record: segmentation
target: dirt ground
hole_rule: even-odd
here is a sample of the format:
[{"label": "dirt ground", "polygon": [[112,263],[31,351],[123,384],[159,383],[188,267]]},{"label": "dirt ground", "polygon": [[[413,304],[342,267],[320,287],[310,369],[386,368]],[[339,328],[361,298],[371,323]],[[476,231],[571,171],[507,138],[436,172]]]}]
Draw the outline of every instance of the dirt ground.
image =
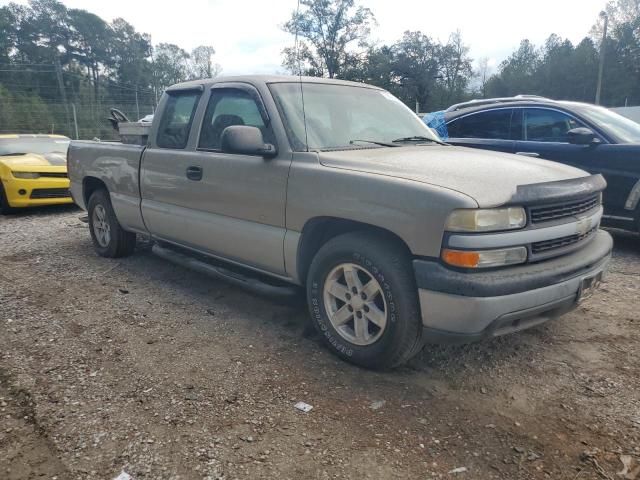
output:
[{"label": "dirt ground", "polygon": [[[78,220],[80,210],[59,207],[0,218],[0,479],[113,479],[124,470],[135,479],[324,479],[335,478],[376,479],[633,479],[640,452],[640,237],[618,233],[608,281],[596,296],[562,319],[522,333],[469,346],[427,347],[411,364],[393,372],[370,372],[345,364],[327,352],[307,327],[307,314],[303,304],[280,304],[164,262],[142,246],[134,256],[119,260],[102,259],[93,253],[87,227]],[[293,407],[299,400],[313,405],[313,410],[304,414]],[[624,478],[621,456],[631,468]]]}]

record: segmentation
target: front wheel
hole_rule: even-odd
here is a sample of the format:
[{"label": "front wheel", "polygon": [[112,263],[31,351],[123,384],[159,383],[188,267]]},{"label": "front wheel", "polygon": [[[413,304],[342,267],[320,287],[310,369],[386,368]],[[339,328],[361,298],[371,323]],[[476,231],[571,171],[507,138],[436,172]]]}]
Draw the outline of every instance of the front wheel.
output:
[{"label": "front wheel", "polygon": [[135,250],[136,240],[135,234],[124,230],[119,223],[116,217],[107,191],[101,189],[93,193],[90,198],[88,204],[88,212],[90,232],[95,251],[101,256],[111,258],[116,258],[130,255]]},{"label": "front wheel", "polygon": [[415,281],[409,253],[396,240],[376,233],[364,232],[355,232],[338,236],[323,246],[316,255],[310,268],[307,283],[308,300],[313,323],[330,350],[345,360],[367,368],[379,369],[392,368],[404,363],[417,353],[422,346],[422,325]]}]

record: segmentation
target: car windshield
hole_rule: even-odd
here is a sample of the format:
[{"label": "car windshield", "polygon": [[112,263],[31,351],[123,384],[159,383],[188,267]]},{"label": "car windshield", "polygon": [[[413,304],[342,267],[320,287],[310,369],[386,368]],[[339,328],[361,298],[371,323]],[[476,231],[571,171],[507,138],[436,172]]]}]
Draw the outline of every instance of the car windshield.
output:
[{"label": "car windshield", "polygon": [[615,136],[617,141],[621,143],[640,143],[640,124],[633,121],[608,109],[602,107],[590,105],[581,105],[576,109],[589,120]]},{"label": "car windshield", "polygon": [[0,156],[27,154],[35,154],[44,155],[55,154],[66,155],[70,140],[64,137],[41,137],[29,138],[20,137],[16,138],[0,138]]},{"label": "car windshield", "polygon": [[297,83],[277,83],[269,85],[282,115],[289,138],[295,151],[318,150],[335,150],[366,147],[375,148],[392,147],[407,143],[441,142],[438,136],[421,121],[416,114],[390,93],[382,90],[355,86],[299,82]]}]

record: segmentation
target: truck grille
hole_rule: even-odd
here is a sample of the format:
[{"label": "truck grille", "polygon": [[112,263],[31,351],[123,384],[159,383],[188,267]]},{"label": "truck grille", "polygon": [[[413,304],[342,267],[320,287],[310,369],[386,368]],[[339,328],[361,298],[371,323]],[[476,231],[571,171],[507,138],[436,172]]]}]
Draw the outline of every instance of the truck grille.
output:
[{"label": "truck grille", "polygon": [[578,215],[591,210],[598,206],[600,202],[600,194],[596,194],[585,198],[570,202],[550,205],[530,207],[529,211],[531,222],[535,224],[564,218]]},{"label": "truck grille", "polygon": [[597,226],[583,234],[576,234],[555,239],[537,242],[531,244],[531,250],[534,255],[549,252],[549,251],[566,247],[576,244],[586,239],[595,233],[598,229]]},{"label": "truck grille", "polygon": [[57,178],[68,178],[68,174],[65,172],[41,172],[38,174],[42,177]]},{"label": "truck grille", "polygon": [[70,190],[63,188],[52,188],[50,189],[36,189],[32,190],[30,197],[32,199],[43,199],[60,198],[64,198],[71,197]]}]

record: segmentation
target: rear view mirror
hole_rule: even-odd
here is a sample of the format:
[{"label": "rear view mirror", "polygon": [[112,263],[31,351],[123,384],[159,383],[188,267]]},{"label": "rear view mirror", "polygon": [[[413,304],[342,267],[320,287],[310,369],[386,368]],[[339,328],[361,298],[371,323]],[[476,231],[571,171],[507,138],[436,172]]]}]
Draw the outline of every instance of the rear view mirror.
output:
[{"label": "rear view mirror", "polygon": [[584,127],[579,127],[570,130],[567,132],[568,138],[570,144],[581,145],[589,145],[594,144],[600,142],[593,131],[591,129]]},{"label": "rear view mirror", "polygon": [[221,138],[221,148],[224,153],[232,153],[248,155],[259,155],[265,157],[272,157],[277,154],[275,146],[264,142],[263,136],[261,131],[258,127],[239,125],[234,125],[224,129]]}]

